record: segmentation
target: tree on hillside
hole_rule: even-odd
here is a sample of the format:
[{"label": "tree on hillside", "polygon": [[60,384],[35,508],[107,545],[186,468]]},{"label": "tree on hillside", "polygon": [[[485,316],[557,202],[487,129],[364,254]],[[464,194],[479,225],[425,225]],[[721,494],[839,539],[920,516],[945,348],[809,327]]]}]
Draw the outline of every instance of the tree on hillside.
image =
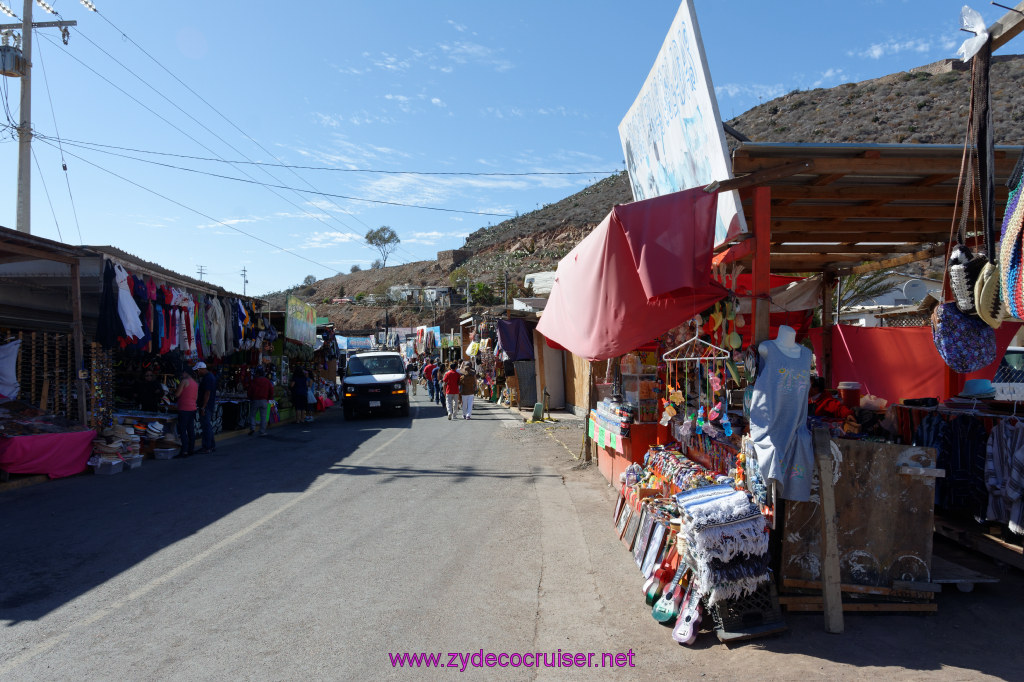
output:
[{"label": "tree on hillside", "polygon": [[317,281],[314,275],[308,275],[304,278],[303,283],[303,285],[309,286],[313,284]]},{"label": "tree on hillside", "polygon": [[386,267],[386,262],[389,256],[398,247],[400,240],[396,232],[388,226],[384,225],[376,229],[371,229],[366,233],[365,238],[366,242],[377,249],[381,255],[381,267]]},{"label": "tree on hillside", "polygon": [[354,273],[359,272],[361,271],[361,267],[357,264],[353,264],[350,269],[350,273]]},{"label": "tree on hillside", "polygon": [[371,264],[371,269],[380,269],[384,268],[384,263],[380,260],[382,259],[375,259]]},{"label": "tree on hillside", "polygon": [[337,298],[344,298],[345,296],[345,289],[343,285],[339,285],[338,292],[337,296],[339,297]]}]

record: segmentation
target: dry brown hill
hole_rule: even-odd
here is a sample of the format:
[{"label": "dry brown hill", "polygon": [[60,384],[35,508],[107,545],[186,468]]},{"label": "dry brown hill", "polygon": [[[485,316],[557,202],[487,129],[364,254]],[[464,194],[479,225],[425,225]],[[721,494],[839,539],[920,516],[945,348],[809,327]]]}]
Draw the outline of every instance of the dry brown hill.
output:
[{"label": "dry brown hill", "polygon": [[[954,60],[946,60],[906,72],[826,89],[795,91],[755,107],[728,122],[731,127],[757,142],[901,143],[963,144],[969,102],[970,73]],[[614,205],[633,200],[625,172],[605,179],[565,199],[472,233],[463,246],[473,254],[463,265],[473,280],[499,283],[507,272],[510,282],[520,283],[526,273],[555,269],[558,260],[593,229]],[[362,306],[325,304],[343,288],[346,295],[381,293],[396,284],[447,285],[450,272],[435,261],[424,261],[334,276],[294,290],[297,295],[318,306],[320,316],[329,316],[340,330],[375,329],[384,325],[384,309]],[[993,122],[996,144],[1024,146],[1024,55],[994,56],[991,75]],[[391,325],[409,326],[437,322],[444,328],[454,327],[465,307],[438,317],[434,311],[392,306],[388,319]],[[275,308],[283,307],[283,291],[265,296]],[[928,263],[915,266],[918,271],[929,268]],[[736,147],[736,140],[729,138],[730,147]]]}]

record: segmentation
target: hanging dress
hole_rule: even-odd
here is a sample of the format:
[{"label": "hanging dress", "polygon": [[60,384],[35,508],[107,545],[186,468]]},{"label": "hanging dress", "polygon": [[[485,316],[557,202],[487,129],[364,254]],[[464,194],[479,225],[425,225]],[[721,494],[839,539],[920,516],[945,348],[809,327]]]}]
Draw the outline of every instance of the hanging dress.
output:
[{"label": "hanging dress", "polygon": [[118,314],[122,322],[127,337],[134,341],[143,336],[144,332],[140,318],[141,312],[132,295],[129,282],[129,273],[119,264],[115,264],[114,268],[118,291]]},{"label": "hanging dress", "polygon": [[750,436],[762,476],[767,482],[775,482],[781,490],[780,497],[795,501],[809,501],[813,472],[813,451],[811,435],[807,427],[807,414],[810,377],[811,351],[801,346],[799,356],[793,359],[778,349],[775,342],[767,341],[760,345],[767,351],[752,391],[750,414]]}]

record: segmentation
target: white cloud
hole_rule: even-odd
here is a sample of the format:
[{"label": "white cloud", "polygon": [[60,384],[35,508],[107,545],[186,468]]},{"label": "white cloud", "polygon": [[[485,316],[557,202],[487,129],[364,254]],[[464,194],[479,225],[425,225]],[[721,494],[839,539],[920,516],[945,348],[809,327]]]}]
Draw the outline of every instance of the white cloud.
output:
[{"label": "white cloud", "polygon": [[[914,38],[906,40],[891,39],[885,42],[875,43],[864,49],[847,51],[848,56],[866,58],[877,60],[883,57],[908,52],[923,54],[933,51],[933,41],[929,39]],[[942,38],[937,41],[941,47],[948,50],[949,38]]]},{"label": "white cloud", "polygon": [[334,115],[319,113],[321,112],[313,112],[313,115],[317,122],[321,125],[334,128],[339,127],[340,123],[339,119]]},{"label": "white cloud", "polygon": [[782,84],[748,84],[728,83],[714,87],[717,96],[738,97],[745,97],[756,98],[760,100],[769,100],[785,94],[786,90]]},{"label": "white cloud", "polygon": [[841,68],[831,68],[820,74],[822,76],[813,82],[811,87],[820,87],[826,84],[837,83],[835,82],[844,83],[850,79],[843,71]]},{"label": "white cloud", "polygon": [[452,26],[456,31],[460,32],[464,32],[468,30],[467,26],[457,23],[453,20],[448,20],[448,24]]},{"label": "white cloud", "polygon": [[510,60],[499,56],[499,52],[478,43],[462,41],[456,41],[451,43],[442,43],[437,46],[448,59],[457,64],[462,65],[472,62],[490,66],[500,72],[507,71],[513,69],[514,65]]},{"label": "white cloud", "polygon": [[301,249],[328,248],[355,243],[361,243],[361,237],[352,233],[336,232],[332,231],[324,232],[318,232],[302,235],[297,235],[293,234],[292,238],[301,242],[295,247]]},{"label": "white cloud", "polygon": [[445,108],[447,106],[444,101],[437,97],[433,97],[430,101],[433,105],[441,108]]}]

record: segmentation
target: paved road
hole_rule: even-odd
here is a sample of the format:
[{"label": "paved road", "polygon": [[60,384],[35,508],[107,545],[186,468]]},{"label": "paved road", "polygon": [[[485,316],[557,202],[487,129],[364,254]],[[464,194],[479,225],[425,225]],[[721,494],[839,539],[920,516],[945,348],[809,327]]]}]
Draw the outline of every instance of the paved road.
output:
[{"label": "paved road", "polygon": [[[1024,586],[1015,572],[997,591],[944,595],[939,616],[851,617],[841,638],[822,634],[820,616],[789,616],[789,634],[729,649],[705,632],[693,650],[676,646],[643,606],[635,564],[608,529],[613,493],[594,469],[576,469],[570,452],[579,448],[579,423],[565,418],[556,426],[524,425],[506,409],[483,405],[472,421],[449,421],[420,394],[410,418],[341,420],[337,410],[312,425],[281,427],[264,439],[237,438],[220,445],[217,455],[147,463],[137,472],[110,477],[81,476],[0,494],[0,679],[177,680],[282,680],[464,677],[515,679],[729,679],[753,675],[766,679],[849,678],[1007,678],[1024,668],[1018,629]],[[470,653],[568,653],[621,654],[622,669],[474,667]],[[467,671],[393,669],[389,653],[439,652],[441,665],[467,663]]]}]

